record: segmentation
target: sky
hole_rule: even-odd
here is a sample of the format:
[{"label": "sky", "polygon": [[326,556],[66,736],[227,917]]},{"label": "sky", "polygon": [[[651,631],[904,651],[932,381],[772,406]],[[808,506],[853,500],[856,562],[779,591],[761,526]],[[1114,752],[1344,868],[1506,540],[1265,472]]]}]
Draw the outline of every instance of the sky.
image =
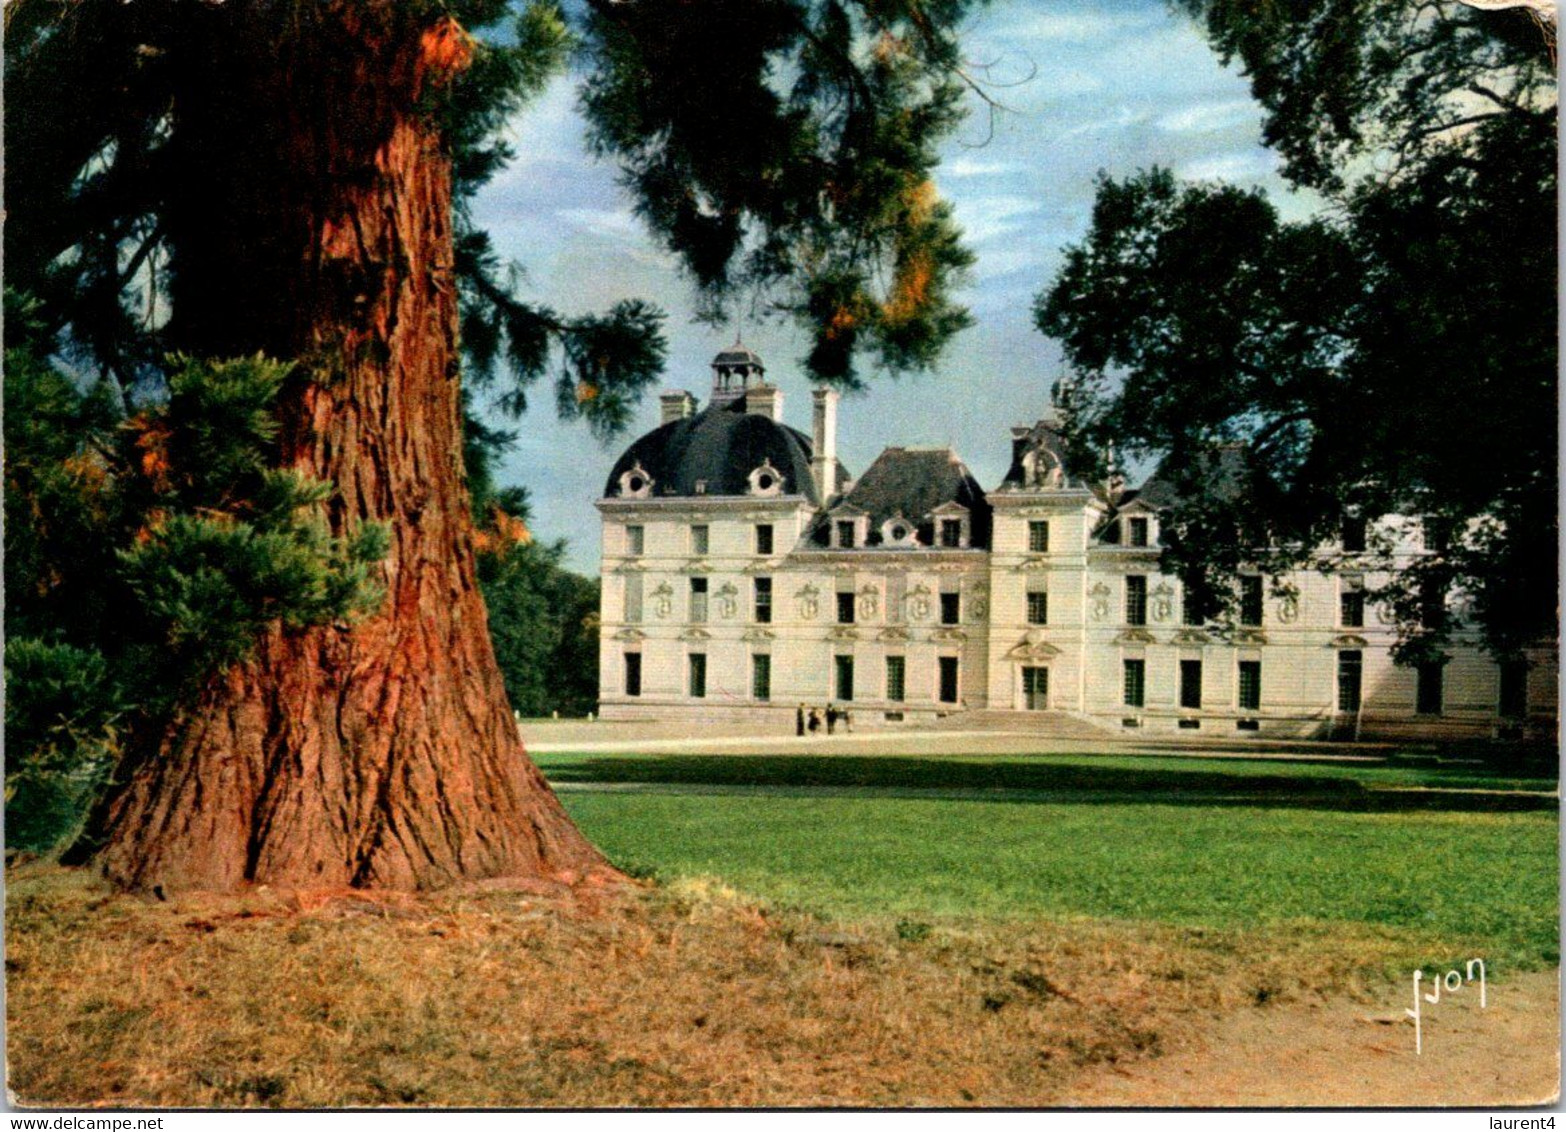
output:
[{"label": "sky", "polygon": [[[888,445],[951,445],[986,489],[998,482],[1010,461],[1010,426],[1035,422],[1049,407],[1049,386],[1064,372],[1061,351],[1032,326],[1032,300],[1058,272],[1065,248],[1086,236],[1098,172],[1120,177],[1157,164],[1181,177],[1266,188],[1286,217],[1309,212],[1311,200],[1289,195],[1274,155],[1260,145],[1262,114],[1237,68],[1224,68],[1188,19],[1171,13],[1164,0],[994,0],[963,28],[964,56],[987,66],[994,94],[1006,107],[993,121],[975,97],[969,119],[946,144],[935,178],[978,260],[961,294],[976,323],[952,341],[933,372],[899,377],[871,373],[868,392],[844,396],[839,417],[839,458],[856,477]],[[674,261],[640,226],[610,164],[588,156],[573,78],[562,75],[511,126],[518,158],[480,192],[473,218],[492,233],[498,252],[523,268],[525,293],[565,313],[588,313],[633,296],[650,299],[667,311],[668,363],[661,388],[688,390],[707,403],[713,356],[739,335],[764,358],[769,380],[783,390],[785,420],[809,432],[810,387],[803,375],[806,336],[777,321],[716,329],[693,321],[692,289]],[[598,515],[592,506],[619,451],[658,423],[658,396],[650,392],[623,438],[603,445],[580,424],[563,424],[554,417],[552,392],[541,382],[500,470],[501,482],[524,484],[532,494],[534,535],[543,540],[567,539],[567,566],[592,575],[599,569]]]}]

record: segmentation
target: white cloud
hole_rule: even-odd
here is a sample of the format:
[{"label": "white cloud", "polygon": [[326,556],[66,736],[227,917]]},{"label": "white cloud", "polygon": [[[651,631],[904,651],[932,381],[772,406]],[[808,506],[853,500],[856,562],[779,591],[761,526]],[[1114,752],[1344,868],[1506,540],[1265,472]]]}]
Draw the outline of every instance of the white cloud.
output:
[{"label": "white cloud", "polygon": [[1176,174],[1180,179],[1202,181],[1219,181],[1244,185],[1270,178],[1276,170],[1277,160],[1275,155],[1265,150],[1254,149],[1241,152],[1220,153],[1188,162],[1176,168]]},{"label": "white cloud", "polygon": [[941,165],[941,172],[953,178],[964,178],[992,176],[1021,171],[1023,167],[1016,162],[988,161],[965,157],[960,157]]},{"label": "white cloud", "polygon": [[1260,119],[1260,109],[1251,99],[1232,99],[1221,101],[1200,103],[1168,113],[1158,119],[1156,125],[1161,130],[1172,133],[1211,133],[1255,123]]},{"label": "white cloud", "polygon": [[1042,210],[1040,203],[1031,197],[1004,195],[961,199],[955,202],[956,215],[970,243],[977,244],[1016,232],[1023,227],[1022,218],[1039,214]]},{"label": "white cloud", "polygon": [[557,208],[554,215],[574,229],[618,241],[645,246],[649,241],[646,231],[639,220],[627,209],[581,208]]}]

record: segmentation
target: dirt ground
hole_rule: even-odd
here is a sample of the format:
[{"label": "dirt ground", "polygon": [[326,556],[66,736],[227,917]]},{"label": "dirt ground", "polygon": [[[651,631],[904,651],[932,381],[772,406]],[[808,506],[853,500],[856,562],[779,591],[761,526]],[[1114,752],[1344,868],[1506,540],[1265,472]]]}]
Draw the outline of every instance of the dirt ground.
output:
[{"label": "dirt ground", "polygon": [[1414,1026],[1402,1011],[1412,1005],[1412,985],[1406,999],[1381,1010],[1344,998],[1235,1011],[1219,1016],[1185,1049],[1127,1066],[1109,1065],[1076,1080],[1059,1101],[1065,1105],[1097,1107],[1420,1107],[1453,1106],[1491,1107],[1553,1104],[1560,1096],[1559,971],[1526,973],[1487,988],[1487,1007],[1480,1009],[1476,986],[1422,1009],[1423,1052],[1416,1055]]}]

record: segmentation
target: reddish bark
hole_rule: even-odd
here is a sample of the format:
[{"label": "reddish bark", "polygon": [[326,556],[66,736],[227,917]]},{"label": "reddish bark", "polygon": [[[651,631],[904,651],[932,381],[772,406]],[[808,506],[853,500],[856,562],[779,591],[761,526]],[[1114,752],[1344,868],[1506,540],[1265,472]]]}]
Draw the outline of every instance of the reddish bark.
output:
[{"label": "reddish bark", "polygon": [[461,460],[450,173],[429,98],[468,58],[467,36],[450,20],[399,0],[230,0],[226,5],[188,5],[186,18],[200,20],[174,111],[180,173],[168,214],[175,255],[173,336],[184,350],[209,357],[254,352],[303,360],[281,401],[280,461],[337,486],[328,514],[337,533],[382,520],[392,532],[384,608],[356,623],[266,634],[250,660],[210,679],[167,727],[133,741],[116,791],[99,813],[100,861],[107,876],[129,887],[229,889],[251,881],[281,886],[427,888],[473,878],[517,876],[571,879],[609,867],[575,828],[521,747],[492,650],[473,562],[473,536]]}]

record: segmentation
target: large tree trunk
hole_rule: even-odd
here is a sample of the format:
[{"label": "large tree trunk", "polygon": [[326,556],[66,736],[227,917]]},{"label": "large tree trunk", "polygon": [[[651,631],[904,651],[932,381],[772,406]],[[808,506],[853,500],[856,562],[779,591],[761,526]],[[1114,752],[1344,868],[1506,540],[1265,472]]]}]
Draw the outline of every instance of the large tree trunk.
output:
[{"label": "large tree trunk", "polygon": [[166,727],[134,741],[114,794],[100,812],[101,865],[109,877],[131,887],[228,889],[250,882],[287,886],[435,887],[463,879],[518,875],[571,880],[609,867],[573,826],[521,747],[491,647],[476,574],[461,454],[450,172],[437,121],[441,87],[467,63],[469,40],[434,4],[389,0],[233,0],[223,5],[182,5],[181,19],[201,20],[174,109],[180,173],[168,213],[175,252],[172,335],[181,349],[206,357],[258,352],[302,361],[281,400],[280,462],[336,485],[328,516],[337,534],[380,520],[392,533],[383,609],[357,623],[268,633],[245,663],[213,676]]}]

